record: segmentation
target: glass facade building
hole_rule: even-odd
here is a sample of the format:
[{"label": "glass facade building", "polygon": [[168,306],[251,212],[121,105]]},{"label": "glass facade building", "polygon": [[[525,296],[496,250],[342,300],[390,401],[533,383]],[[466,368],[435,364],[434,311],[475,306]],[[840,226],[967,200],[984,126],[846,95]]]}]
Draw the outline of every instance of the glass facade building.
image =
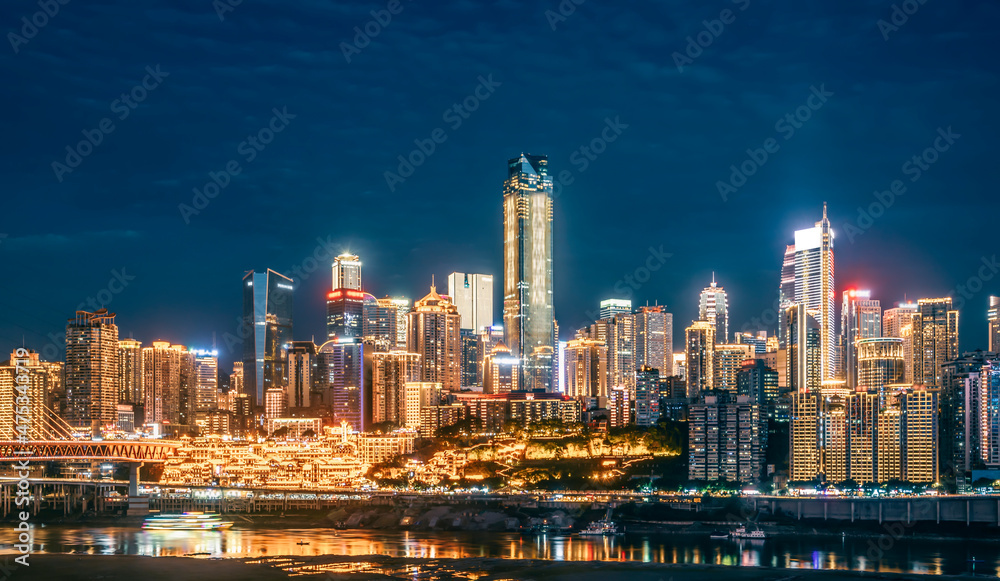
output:
[{"label": "glass facade building", "polygon": [[292,341],[293,311],[293,280],[268,268],[265,272],[248,272],[243,279],[243,321],[245,337],[243,345],[244,379],[244,388],[253,400],[253,406],[263,406],[265,391],[272,387],[282,387],[286,375],[283,350]]}]

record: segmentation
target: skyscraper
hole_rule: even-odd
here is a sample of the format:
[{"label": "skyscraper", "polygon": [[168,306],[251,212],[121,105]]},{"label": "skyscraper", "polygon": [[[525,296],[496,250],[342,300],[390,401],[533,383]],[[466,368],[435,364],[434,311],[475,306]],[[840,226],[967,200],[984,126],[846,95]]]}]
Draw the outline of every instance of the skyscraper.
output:
[{"label": "skyscraper", "polygon": [[373,423],[390,422],[399,427],[406,425],[406,385],[410,382],[419,382],[421,374],[421,362],[418,354],[401,351],[391,351],[389,352],[378,352],[373,355],[372,406]]},{"label": "skyscraper", "polygon": [[988,351],[996,353],[1000,351],[1000,296],[991,296],[989,298],[989,307],[987,315],[988,321]]},{"label": "skyscraper", "polygon": [[917,303],[898,303],[897,307],[886,309],[883,313],[883,337],[895,337],[903,339],[902,343],[904,363],[904,382],[914,384],[913,343],[913,322],[918,309]]},{"label": "skyscraper", "polygon": [[186,414],[182,409],[188,402],[187,394],[182,394],[191,380],[189,374],[193,369],[193,362],[189,361],[189,352],[183,345],[174,345],[166,341],[154,341],[150,346],[143,348],[143,382],[145,399],[144,404],[145,422],[161,424],[183,424]]},{"label": "skyscraper", "polygon": [[408,298],[399,296],[388,298],[396,308],[396,339],[395,350],[406,350],[407,333],[408,315],[411,309],[411,303]]},{"label": "skyscraper", "polygon": [[310,407],[312,400],[312,394],[315,389],[318,378],[318,370],[317,347],[312,341],[292,341],[286,352],[287,368],[286,403],[291,408],[301,408]]},{"label": "skyscraper", "polygon": [[359,256],[348,253],[344,253],[334,258],[332,269],[332,281],[331,290],[342,289],[362,290],[361,269],[362,265]]},{"label": "skyscraper", "polygon": [[343,338],[328,341],[321,346],[317,354],[318,388],[325,392],[324,401],[329,401],[335,424],[345,420],[354,430],[363,432],[369,429],[373,422],[373,385],[372,381],[374,357],[374,347],[358,338]]},{"label": "skyscraper", "polygon": [[461,328],[471,330],[478,334],[485,328],[492,326],[493,322],[493,275],[477,274],[470,274],[454,272],[448,276],[448,294],[458,309],[461,319]]},{"label": "skyscraper", "polygon": [[649,367],[643,367],[636,370],[635,394],[634,398],[635,416],[635,424],[641,427],[656,426],[660,416],[660,395],[666,380],[661,378],[659,370]]},{"label": "skyscraper", "polygon": [[[828,217],[825,202],[822,219],[812,228],[795,231],[794,255],[794,282],[789,285],[788,278],[790,274],[789,257],[790,247],[786,251],[782,269],[781,294],[783,313],[788,313],[787,308],[791,302],[802,304],[807,310],[814,311],[819,328],[820,344],[820,364],[821,380],[834,378],[837,372],[836,357],[834,272],[833,233]],[[788,335],[783,326],[788,323],[782,317],[780,330],[783,341]]]},{"label": "skyscraper", "polygon": [[195,350],[193,354],[193,369],[192,384],[189,399],[189,407],[192,412],[189,423],[195,424],[194,420],[199,419],[217,405],[219,391],[218,386],[218,355],[216,351],[202,350]]},{"label": "skyscraper", "polygon": [[871,294],[869,290],[861,290],[851,289],[844,291],[841,315],[841,329],[838,352],[842,362],[842,369],[848,388],[854,388],[857,384],[857,370],[858,360],[857,341],[864,339],[877,338],[882,336],[882,313],[879,301],[870,298]]},{"label": "skyscraper", "polygon": [[359,290],[341,288],[327,292],[327,340],[333,340],[339,338],[362,338],[367,327],[365,318],[366,312],[365,301],[370,295]]},{"label": "skyscraper", "polygon": [[75,318],[69,319],[66,329],[66,351],[65,384],[67,399],[67,420],[81,427],[96,428],[115,425],[117,418],[117,409],[119,390],[118,359],[118,329],[115,323],[115,314],[103,309],[94,312],[76,311]]},{"label": "skyscraper", "polygon": [[[13,351],[9,360],[0,365],[0,440],[17,440],[22,437],[29,440],[53,440],[52,429],[57,422],[48,417],[47,407],[51,406],[53,396],[60,388],[62,374],[61,364],[41,361],[37,352],[19,347]],[[27,426],[26,433],[21,427]]]},{"label": "skyscraper", "polygon": [[440,296],[432,284],[429,294],[417,301],[408,316],[408,352],[420,354],[422,363],[422,381],[441,383],[445,391],[456,392],[461,390],[461,357],[460,316],[454,304]]},{"label": "skyscraper", "polygon": [[685,330],[686,346],[687,382],[688,398],[698,398],[702,392],[714,389],[714,372],[715,326],[709,321],[695,321]]},{"label": "skyscraper", "polygon": [[142,343],[133,339],[121,339],[119,343],[118,371],[119,377],[119,403],[143,406],[142,374]]},{"label": "skyscraper", "polygon": [[485,356],[483,366],[483,393],[488,394],[501,394],[519,390],[518,383],[519,376],[518,367],[518,360],[512,357],[509,348],[502,342],[493,347],[490,353]]},{"label": "skyscraper", "polygon": [[881,406],[887,405],[892,384],[903,384],[905,363],[903,352],[903,339],[894,337],[879,337],[875,338],[860,339],[856,342],[857,356],[857,377],[856,388],[860,390],[877,393],[879,397],[879,402]]},{"label": "skyscraper", "polygon": [[662,305],[640,307],[634,315],[635,325],[635,364],[637,369],[647,366],[657,369],[662,377],[672,376],[673,326],[673,318],[671,313],[667,312]]},{"label": "skyscraper", "polygon": [[248,336],[243,343],[244,387],[251,398],[253,406],[263,406],[265,390],[272,387],[282,387],[285,375],[283,349],[292,341],[293,309],[293,280],[268,268],[265,272],[248,272],[243,279],[243,324]]},{"label": "skyscraper", "polygon": [[714,348],[713,377],[713,388],[735,394],[738,388],[737,376],[746,361],[753,361],[755,357],[754,347],[750,345],[734,344],[721,344],[717,343]]},{"label": "skyscraper", "polygon": [[821,329],[818,319],[818,311],[807,309],[799,302],[785,309],[786,331],[785,346],[786,356],[786,375],[787,387],[798,393],[813,393],[818,391],[822,383],[821,362]]},{"label": "skyscraper", "polygon": [[603,341],[581,337],[568,342],[565,348],[565,394],[571,397],[608,397],[607,372],[607,349]]},{"label": "skyscraper", "polygon": [[728,343],[728,303],[727,294],[723,287],[718,286],[713,272],[713,281],[699,295],[699,319],[713,323],[717,331],[716,339],[717,343]]},{"label": "skyscraper", "polygon": [[513,356],[521,360],[521,385],[528,389],[554,390],[557,384],[553,379],[553,356],[556,345],[553,300],[553,244],[552,229],[553,207],[553,182],[547,170],[547,156],[522,155],[508,160],[508,176],[504,183],[503,213],[504,229],[504,324],[508,346]]},{"label": "skyscraper", "polygon": [[918,299],[918,309],[913,324],[913,351],[914,383],[922,384],[928,387],[942,387],[941,368],[948,361],[957,359],[959,354],[958,322],[959,311],[952,309],[952,298]]},{"label": "skyscraper", "polygon": [[397,306],[391,299],[377,299],[366,292],[363,303],[364,318],[363,335],[366,340],[372,343],[377,351],[390,351],[395,349],[398,333],[397,327],[398,323]]},{"label": "skyscraper", "polygon": [[607,319],[619,314],[630,314],[632,311],[632,305],[631,300],[623,299],[605,299],[600,302],[599,309],[599,315],[600,319]]}]

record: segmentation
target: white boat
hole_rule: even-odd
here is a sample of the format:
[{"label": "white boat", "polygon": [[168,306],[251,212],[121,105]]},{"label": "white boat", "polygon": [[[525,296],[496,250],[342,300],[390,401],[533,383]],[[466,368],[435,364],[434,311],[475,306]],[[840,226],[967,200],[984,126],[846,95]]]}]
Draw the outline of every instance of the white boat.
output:
[{"label": "white boat", "polygon": [[615,536],[623,534],[623,533],[619,531],[617,524],[612,521],[605,519],[591,522],[586,529],[578,532],[578,535],[585,536]]},{"label": "white boat", "polygon": [[710,539],[718,540],[727,539],[730,537],[730,533],[726,531],[719,531],[718,530],[710,532]]},{"label": "white boat", "polygon": [[734,538],[739,538],[757,540],[761,540],[766,538],[765,532],[756,526],[749,530],[747,526],[741,526],[733,531],[730,535]]},{"label": "white boat", "polygon": [[231,528],[234,522],[223,521],[218,514],[199,512],[186,512],[182,514],[162,514],[148,517],[141,528],[148,530],[221,530]]}]

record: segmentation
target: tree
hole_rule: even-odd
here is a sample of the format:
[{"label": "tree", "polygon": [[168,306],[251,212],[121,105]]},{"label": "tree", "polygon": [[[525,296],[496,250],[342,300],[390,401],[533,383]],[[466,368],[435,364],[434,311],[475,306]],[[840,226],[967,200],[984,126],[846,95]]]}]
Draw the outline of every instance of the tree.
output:
[{"label": "tree", "polygon": [[283,426],[272,432],[271,436],[275,438],[283,438],[287,436],[288,432],[288,426]]}]

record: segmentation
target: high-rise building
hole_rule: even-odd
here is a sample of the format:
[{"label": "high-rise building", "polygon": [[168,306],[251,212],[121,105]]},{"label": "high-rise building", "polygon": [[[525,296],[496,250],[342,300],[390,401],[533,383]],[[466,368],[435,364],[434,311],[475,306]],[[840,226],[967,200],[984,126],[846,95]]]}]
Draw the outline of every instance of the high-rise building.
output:
[{"label": "high-rise building", "polygon": [[483,386],[483,366],[484,356],[480,350],[481,344],[479,334],[470,329],[460,329],[461,352],[460,361],[461,373],[461,377],[460,381],[463,388],[467,388]]},{"label": "high-rise building", "polygon": [[244,384],[243,365],[243,361],[233,361],[233,371],[230,375],[229,380],[229,391],[236,395],[245,393]]},{"label": "high-rise building", "polygon": [[959,477],[976,468],[1000,468],[1000,354],[978,351],[966,353],[942,365],[941,415],[941,460],[952,473]]},{"label": "high-rise building", "polygon": [[284,367],[284,348],[292,341],[293,311],[293,280],[269,269],[264,272],[248,272],[243,279],[243,324],[248,336],[243,344],[244,386],[253,406],[262,406],[264,402],[264,391],[272,387],[281,387],[286,373]]},{"label": "high-rise building", "polygon": [[444,390],[450,392],[461,391],[461,353],[460,316],[455,305],[437,293],[433,284],[428,295],[416,302],[408,317],[408,352],[420,354],[422,363],[422,381],[441,383]]},{"label": "high-rise building", "polygon": [[607,347],[603,341],[581,337],[568,342],[565,348],[565,394],[571,397],[608,397],[607,370]]},{"label": "high-rise building", "polygon": [[713,389],[728,392],[733,394],[737,393],[738,386],[737,377],[745,362],[755,360],[754,347],[750,345],[730,344],[717,344],[714,348],[713,377]]},{"label": "high-rise building", "polygon": [[[419,382],[421,374],[421,363],[419,354],[402,351],[392,351],[388,352],[377,352],[373,354],[372,405],[373,423],[390,422],[399,427],[407,426],[407,385],[412,382]],[[419,428],[419,408],[411,423]]]},{"label": "high-rise building", "polygon": [[396,339],[395,350],[406,350],[407,333],[408,315],[411,309],[411,304],[409,299],[405,297],[393,297],[389,299],[396,308]]},{"label": "high-rise building", "polygon": [[373,423],[373,381],[374,347],[357,338],[345,338],[328,341],[321,346],[317,354],[318,364],[318,385],[325,394],[324,401],[329,402],[335,424],[345,421],[356,431],[363,432],[369,429]]},{"label": "high-rise building", "polygon": [[[790,395],[789,440],[789,481],[810,481],[823,471],[821,442],[828,441],[835,444],[843,438],[834,437],[823,439],[820,431],[824,429],[823,418],[823,396],[817,392],[793,391]],[[842,426],[844,422],[833,422]],[[846,441],[843,445],[846,448]]]},{"label": "high-rise building", "polygon": [[484,359],[483,366],[483,393],[490,394],[497,394],[518,391],[518,383],[519,377],[518,360],[513,357],[509,348],[500,341]]},{"label": "high-rise building", "polygon": [[142,343],[133,339],[122,339],[119,341],[118,374],[119,389],[118,402],[124,404],[143,405],[142,374]]},{"label": "high-rise building", "polygon": [[398,322],[397,307],[390,298],[378,299],[366,292],[363,303],[363,315],[364,319],[363,334],[365,340],[372,343],[377,351],[390,351],[394,349],[398,338],[397,326]]},{"label": "high-rise building", "polygon": [[458,309],[461,319],[461,328],[471,330],[476,333],[493,325],[493,275],[477,274],[470,274],[454,272],[448,276],[448,294]]},{"label": "high-rise building", "polygon": [[341,289],[362,290],[361,267],[362,266],[359,256],[348,253],[344,253],[334,258],[332,266],[332,281],[331,290]]},{"label": "high-rise building", "polygon": [[[366,329],[371,329],[371,323],[366,320],[366,315],[372,311],[371,304],[375,300],[373,296],[360,290],[346,289],[336,289],[327,293],[327,340],[333,340],[343,338],[364,338]],[[366,299],[369,303],[366,310]]]},{"label": "high-rise building", "polygon": [[196,350],[193,353],[193,365],[192,384],[189,399],[189,411],[192,412],[189,423],[193,424],[195,419],[203,419],[211,409],[217,407],[219,389],[218,382],[218,351]]},{"label": "high-rise building", "polygon": [[272,387],[266,390],[265,397],[265,416],[267,420],[287,417],[287,403],[285,390],[279,387]]},{"label": "high-rise building", "polygon": [[861,339],[856,342],[857,360],[857,376],[856,389],[878,394],[880,405],[886,407],[892,384],[902,384],[904,380],[905,361],[903,354],[903,339],[894,337],[873,338]]},{"label": "high-rise building", "polygon": [[[901,480],[913,482],[937,482],[939,478],[941,457],[939,455],[940,446],[939,425],[939,390],[917,386],[899,395],[900,419],[900,452]],[[993,466],[1000,466],[999,462]]]},{"label": "high-rise building", "polygon": [[608,385],[614,387],[622,386],[630,388],[634,386],[636,365],[635,360],[635,316],[631,314],[618,314],[609,319],[602,319],[595,324],[598,329],[597,339],[606,341],[608,360],[607,368],[609,376]]},{"label": "high-rise building", "polygon": [[698,398],[702,392],[714,389],[714,375],[715,326],[709,321],[695,321],[685,331],[686,358],[688,398]]},{"label": "high-rise building", "polygon": [[405,391],[405,412],[402,423],[408,429],[419,429],[424,437],[433,437],[437,428],[453,424],[458,420],[456,410],[452,409],[447,410],[443,413],[434,413],[441,403],[441,384],[432,382],[407,382],[404,387]]},{"label": "high-rise building", "polygon": [[317,345],[311,341],[292,341],[286,351],[287,363],[286,401],[289,408],[306,408],[311,406],[313,399],[313,392],[317,389],[318,370]]},{"label": "high-rise building", "polygon": [[678,377],[683,381],[687,382],[687,358],[686,351],[682,353],[674,353],[672,357],[673,362],[672,369],[672,375]]},{"label": "high-rise building", "polygon": [[632,304],[631,300],[623,299],[606,299],[601,301],[599,307],[599,319],[609,319],[617,315],[622,314],[626,315],[632,313]]},{"label": "high-rise building", "polygon": [[784,317],[791,302],[802,304],[806,310],[815,311],[815,317],[819,326],[820,352],[820,381],[833,378],[837,375],[837,347],[835,310],[833,232],[827,215],[825,202],[822,219],[812,228],[795,231],[794,252],[791,257],[794,262],[794,283],[788,284],[790,249],[786,250],[782,271],[781,294],[780,298],[782,311],[779,330],[783,340],[788,338]]},{"label": "high-rise building", "polygon": [[662,386],[667,380],[661,378],[659,370],[647,366],[636,370],[635,394],[634,398],[635,416],[635,425],[642,427],[656,426],[660,416],[660,401]]},{"label": "high-rise building", "polygon": [[1000,296],[991,296],[989,298],[989,307],[987,315],[988,321],[988,351],[995,353],[1000,352]]},{"label": "high-rise building", "polygon": [[842,362],[842,370],[848,387],[853,388],[857,386],[858,374],[858,354],[857,341],[865,339],[877,338],[882,336],[882,313],[879,301],[870,298],[871,294],[869,290],[851,289],[844,291],[841,315],[841,331],[839,339],[838,353]]},{"label": "high-rise building", "polygon": [[144,421],[148,424],[161,424],[182,425],[186,423],[189,394],[185,393],[192,380],[194,354],[188,352],[187,348],[181,345],[174,345],[165,341],[154,341],[150,346],[143,348],[142,360],[143,364],[144,408]]},{"label": "high-rise building", "polygon": [[61,364],[44,362],[39,359],[39,354],[32,350],[17,347],[12,353],[9,360],[0,365],[0,439],[9,441],[16,440],[22,437],[29,440],[51,440],[55,438],[52,432],[54,421],[49,415],[48,410],[54,393],[61,389]]},{"label": "high-rise building", "polygon": [[635,333],[635,364],[637,369],[647,366],[658,369],[663,377],[672,375],[673,327],[673,316],[661,305],[640,307],[634,315]]},{"label": "high-rise building", "polygon": [[631,408],[632,394],[629,389],[622,387],[611,387],[609,390],[608,404],[609,418],[609,427],[618,428],[631,424]]},{"label": "high-rise building", "polygon": [[760,481],[766,446],[761,434],[762,426],[759,406],[751,402],[749,397],[707,393],[702,395],[699,403],[691,404],[688,419],[689,441],[689,479],[703,481],[724,480],[734,482],[750,483]]},{"label": "high-rise building", "polygon": [[785,345],[786,380],[788,389],[796,392],[805,393],[817,391],[822,384],[822,329],[818,319],[818,311],[807,309],[800,303],[795,303],[785,309],[786,332]]},{"label": "high-rise building", "polygon": [[713,272],[713,281],[699,295],[699,320],[706,321],[714,324],[716,328],[716,342],[721,343],[728,343],[728,301],[727,294],[722,286],[718,286]]},{"label": "high-rise building", "polygon": [[959,354],[959,311],[952,309],[952,298],[918,299],[918,310],[913,322],[913,352],[914,382],[929,387],[942,387],[941,368],[948,361],[957,359]]},{"label": "high-rise building", "polygon": [[762,359],[755,359],[744,362],[737,376],[737,394],[741,396],[747,396],[751,403],[758,405],[763,419],[774,418],[774,405],[779,396],[778,379],[778,372],[767,366]]},{"label": "high-rise building", "polygon": [[755,355],[762,355],[768,352],[767,343],[768,339],[766,331],[758,331],[757,334],[740,332],[736,332],[734,336],[734,343],[744,345],[752,345]]},{"label": "high-rise building", "polygon": [[913,370],[914,365],[913,352],[913,322],[919,307],[916,303],[899,303],[897,307],[886,309],[883,313],[883,337],[898,337],[903,340],[902,344],[904,361],[904,383],[914,383]]},{"label": "high-rise building", "polygon": [[553,356],[556,346],[553,292],[553,242],[552,229],[553,207],[553,182],[548,173],[547,156],[522,155],[508,160],[508,176],[504,184],[504,322],[507,346],[511,348],[512,355],[521,361],[521,385],[530,390],[537,389],[553,392],[556,383],[553,377]]},{"label": "high-rise building", "polygon": [[109,427],[113,428],[117,420],[117,408],[119,391],[118,348],[119,337],[114,314],[103,308],[95,312],[77,311],[75,318],[69,319],[66,329],[66,350],[65,383],[67,402],[66,419],[77,426],[94,428]]}]

